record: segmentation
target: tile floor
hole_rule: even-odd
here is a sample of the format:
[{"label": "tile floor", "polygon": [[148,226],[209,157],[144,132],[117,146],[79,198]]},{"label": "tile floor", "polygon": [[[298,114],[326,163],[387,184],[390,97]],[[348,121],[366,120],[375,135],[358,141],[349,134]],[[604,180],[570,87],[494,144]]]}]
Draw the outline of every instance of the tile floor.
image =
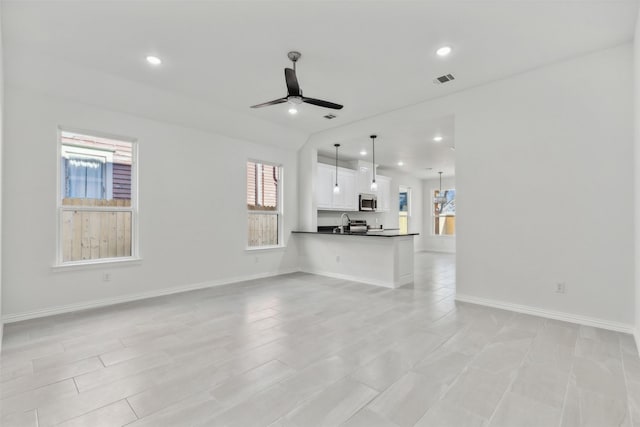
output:
[{"label": "tile floor", "polygon": [[603,330],[454,302],[455,260],[453,255],[418,253],[415,285],[392,290],[307,274],[294,274],[7,325],[1,359],[1,426],[13,426],[321,426],[405,427],[466,426],[640,426],[640,360],[631,336]]}]

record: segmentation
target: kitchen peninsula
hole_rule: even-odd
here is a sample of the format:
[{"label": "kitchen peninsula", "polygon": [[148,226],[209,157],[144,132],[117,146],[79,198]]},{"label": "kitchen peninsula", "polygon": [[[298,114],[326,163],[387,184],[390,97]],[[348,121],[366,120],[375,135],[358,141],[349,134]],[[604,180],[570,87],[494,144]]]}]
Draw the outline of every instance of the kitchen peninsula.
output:
[{"label": "kitchen peninsula", "polygon": [[371,231],[365,233],[335,232],[331,230],[320,229],[319,231],[294,231],[298,245],[301,271],[391,288],[396,288],[413,282],[414,276],[414,236],[419,233],[401,233],[397,230]]}]

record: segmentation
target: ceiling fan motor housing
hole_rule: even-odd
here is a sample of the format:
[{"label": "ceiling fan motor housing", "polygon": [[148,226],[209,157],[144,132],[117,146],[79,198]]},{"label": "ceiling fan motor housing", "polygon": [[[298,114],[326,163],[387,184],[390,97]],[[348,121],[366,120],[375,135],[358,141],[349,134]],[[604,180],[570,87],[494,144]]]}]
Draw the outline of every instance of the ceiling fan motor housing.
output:
[{"label": "ceiling fan motor housing", "polygon": [[289,51],[287,55],[290,60],[295,63],[301,56],[301,53],[297,51]]}]

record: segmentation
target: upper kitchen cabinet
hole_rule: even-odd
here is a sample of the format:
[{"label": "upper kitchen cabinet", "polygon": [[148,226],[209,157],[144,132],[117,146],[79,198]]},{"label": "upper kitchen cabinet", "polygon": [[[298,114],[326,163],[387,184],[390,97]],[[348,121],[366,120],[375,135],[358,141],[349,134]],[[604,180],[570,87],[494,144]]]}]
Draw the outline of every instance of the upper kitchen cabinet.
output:
[{"label": "upper kitchen cabinet", "polygon": [[382,212],[386,212],[390,211],[391,207],[391,179],[387,177],[378,175],[376,178],[376,181],[378,185],[378,188],[376,193],[377,197],[377,211]]},{"label": "upper kitchen cabinet", "polygon": [[319,162],[317,165],[317,174],[316,197],[317,209],[332,209],[333,205],[333,187],[335,183],[334,176],[335,178],[335,169]]},{"label": "upper kitchen cabinet", "polygon": [[371,187],[373,172],[372,163],[362,161],[358,161],[356,165],[357,179],[357,190],[358,194],[376,194],[376,192],[372,191]]},{"label": "upper kitchen cabinet", "polygon": [[317,179],[316,194],[317,210],[324,210],[358,211],[358,193],[356,190],[356,171],[344,168],[338,168],[338,184],[341,191],[337,194],[334,193],[336,167],[318,162],[317,167]]},{"label": "upper kitchen cabinet", "polygon": [[356,165],[357,181],[357,193],[372,194],[376,196],[377,200],[377,211],[382,212],[388,212],[391,207],[391,193],[390,189],[391,185],[391,179],[387,177],[376,174],[377,190],[371,190],[371,186],[373,175],[373,168],[372,163],[362,161],[358,161]]}]

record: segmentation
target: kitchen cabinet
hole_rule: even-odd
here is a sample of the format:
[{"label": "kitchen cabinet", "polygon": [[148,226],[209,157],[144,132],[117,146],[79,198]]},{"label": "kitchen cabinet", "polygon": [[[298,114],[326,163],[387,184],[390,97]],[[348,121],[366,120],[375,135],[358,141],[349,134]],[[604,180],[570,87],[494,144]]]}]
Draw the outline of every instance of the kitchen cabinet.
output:
[{"label": "kitchen cabinet", "polygon": [[383,176],[377,176],[376,181],[378,185],[377,196],[377,211],[382,212],[386,212],[390,211],[391,207],[391,179],[387,177]]},{"label": "kitchen cabinet", "polygon": [[316,197],[317,208],[321,210],[326,209],[332,209],[333,203],[333,187],[335,183],[334,179],[335,173],[335,169],[330,167],[327,165],[319,163],[317,166]]},{"label": "kitchen cabinet", "polygon": [[344,168],[338,168],[338,183],[340,190],[340,194],[334,194],[335,179],[336,167],[318,162],[317,167],[316,201],[318,210],[327,210],[358,211],[358,194],[356,190],[356,171]]},{"label": "kitchen cabinet", "polygon": [[372,164],[364,162],[358,162],[357,171],[357,190],[358,194],[362,193],[367,194],[371,194],[375,193],[370,188],[372,180]]},{"label": "kitchen cabinet", "polygon": [[376,191],[371,190],[371,186],[373,174],[373,168],[372,163],[360,161],[357,164],[356,176],[357,174],[357,190],[358,194],[362,193],[375,195],[377,199],[377,212],[388,212],[391,208],[391,179],[388,177],[376,174],[376,182],[378,186]]}]

